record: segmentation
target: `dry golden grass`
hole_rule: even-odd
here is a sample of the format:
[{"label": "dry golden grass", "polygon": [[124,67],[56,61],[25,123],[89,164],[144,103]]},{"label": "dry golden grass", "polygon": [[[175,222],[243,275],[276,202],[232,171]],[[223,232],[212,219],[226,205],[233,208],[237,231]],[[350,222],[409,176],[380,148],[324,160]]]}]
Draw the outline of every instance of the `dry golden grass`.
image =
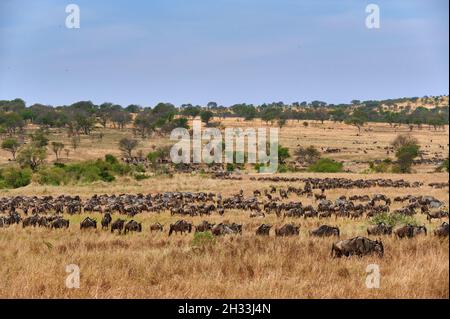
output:
[{"label": "dry golden grass", "polygon": [[[186,218],[197,224],[204,218],[214,222],[227,220],[244,224],[243,235],[216,238],[213,244],[200,247],[193,247],[193,234],[168,236],[167,225],[181,218],[165,212],[160,214],[148,213],[136,215],[135,219],[144,223],[143,233],[122,236],[105,231],[80,231],[79,222],[84,216],[70,216],[71,223],[70,230],[22,229],[21,225],[0,230],[0,297],[5,298],[216,298],[449,298],[449,240],[439,240],[431,234],[410,240],[398,240],[392,237],[382,237],[386,256],[381,259],[374,257],[331,259],[330,254],[331,243],[336,239],[315,239],[309,237],[308,231],[324,223],[341,227],[341,239],[366,234],[367,220],[327,219],[278,219],[272,214],[263,219],[250,219],[247,212],[232,210],[220,216]],[[257,174],[243,174],[243,181],[215,180],[200,174],[157,177],[139,181],[129,178],[120,178],[111,184],[101,182],[88,185],[47,186],[34,184],[14,190],[0,190],[0,196],[72,194],[87,198],[93,194],[150,193],[169,191],[211,191],[227,196],[244,190],[246,196],[250,196],[253,190],[268,188],[271,182],[256,182],[249,179]],[[356,128],[327,122],[323,125],[312,122],[307,129],[300,124],[291,122],[280,131],[281,144],[293,149],[298,145],[315,145],[319,147],[348,147],[346,152],[326,155],[346,162],[346,167],[357,173],[368,167],[353,161],[386,158],[385,152],[373,146],[387,146],[400,131],[406,132],[407,128],[394,129],[385,124],[370,124],[358,138]],[[304,177],[389,178],[424,182],[425,186],[415,189],[377,188],[327,191],[327,197],[333,200],[341,195],[382,193],[392,197],[402,195],[432,195],[448,204],[448,189],[432,189],[426,185],[431,182],[448,182],[448,173],[430,173],[434,167],[419,166],[414,174],[331,174],[293,173],[278,175]],[[70,155],[71,160],[92,159],[100,157],[107,153],[119,154],[116,145],[118,139],[132,133],[106,129],[102,143],[84,137],[80,148]],[[280,225],[290,221],[301,224],[301,235],[294,238],[275,238],[272,229],[270,238],[255,237],[255,229],[262,223]],[[426,149],[443,154],[448,151],[448,126],[445,132],[425,129],[412,131]],[[372,263],[380,264],[381,286],[378,290],[365,288],[366,266]],[[68,289],[65,285],[66,274],[65,267],[69,264],[78,264],[81,270],[81,289]],[[148,152],[155,145],[167,143],[166,139],[151,138],[141,142],[140,148]],[[265,126],[257,120],[249,123],[225,120],[224,126]],[[157,220],[166,226],[164,233],[150,233],[148,227]],[[421,214],[418,219],[431,231],[439,225],[439,221],[427,222]],[[0,164],[6,164],[8,154],[0,150]],[[305,204],[311,203],[310,199],[292,196],[288,200],[300,200]],[[62,132],[51,139],[61,139],[68,144]],[[367,152],[358,151],[357,147],[374,149]],[[275,183],[285,188],[289,183]]]},{"label": "dry golden grass", "polygon": [[[255,237],[254,230],[261,221],[251,220],[239,212],[229,212],[224,218],[245,223],[243,235],[217,238],[214,243],[196,248],[192,244],[192,234],[167,237],[167,232],[151,234],[146,226],[143,233],[125,235],[111,234],[107,231],[80,231],[77,224],[73,224],[69,230],[23,229],[18,226],[2,230],[0,240],[1,261],[0,272],[0,297],[11,297],[52,298],[56,297],[71,298],[449,298],[448,284],[449,270],[448,240],[439,240],[431,235],[410,240],[399,240],[392,238],[383,238],[386,256],[382,259],[375,257],[331,259],[330,248],[334,239],[312,239],[307,234],[307,230],[317,226],[318,220],[300,220],[302,234],[295,238],[276,238],[272,235],[268,238]],[[367,264],[379,264],[381,275],[381,288],[368,290],[365,285]],[[79,289],[68,289],[65,285],[66,273],[65,268],[69,263],[80,266],[81,282]],[[365,221],[353,222],[339,220],[335,223],[343,229],[342,238],[364,233]],[[167,223],[175,218],[167,216],[138,217],[148,225],[151,220],[159,220]]]}]

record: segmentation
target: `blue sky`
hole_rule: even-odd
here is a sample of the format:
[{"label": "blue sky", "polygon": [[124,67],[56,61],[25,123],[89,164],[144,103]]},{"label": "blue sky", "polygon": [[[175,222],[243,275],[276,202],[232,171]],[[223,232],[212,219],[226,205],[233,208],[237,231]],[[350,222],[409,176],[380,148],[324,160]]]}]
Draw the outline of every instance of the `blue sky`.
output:
[{"label": "blue sky", "polygon": [[[23,98],[29,105],[37,102],[54,105],[68,104],[81,100],[92,100],[95,104],[108,101],[126,105],[134,103],[149,107],[160,102],[203,104],[212,101],[225,105],[243,102],[256,104],[277,101],[291,102],[317,99],[333,103],[346,103],[353,99],[376,99],[415,96],[448,94],[449,81],[448,0],[398,0],[394,1],[328,0],[213,0],[154,0],[150,1],[102,0],[34,0],[0,0],[0,99]],[[71,3],[79,5],[81,12],[81,29],[67,29],[65,25],[65,6]],[[380,6],[381,29],[367,29],[365,8],[371,2]]]}]

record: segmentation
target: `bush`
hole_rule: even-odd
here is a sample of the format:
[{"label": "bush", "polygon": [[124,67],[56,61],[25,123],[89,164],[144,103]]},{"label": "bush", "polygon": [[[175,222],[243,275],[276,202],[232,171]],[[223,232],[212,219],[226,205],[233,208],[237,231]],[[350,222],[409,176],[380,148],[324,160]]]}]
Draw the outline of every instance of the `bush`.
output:
[{"label": "bush", "polygon": [[141,173],[142,174],[135,174],[134,176],[135,180],[139,181],[142,180],[150,178],[151,177],[145,174]]},{"label": "bush", "polygon": [[310,166],[308,170],[311,172],[315,172],[330,173],[342,172],[343,168],[343,164],[334,160],[327,158],[318,159],[315,163]]},{"label": "bush", "polygon": [[213,244],[215,243],[215,239],[212,233],[208,231],[204,232],[196,232],[194,233],[194,237],[192,241],[192,245],[195,247],[200,247]]},{"label": "bush", "polygon": [[391,171],[392,169],[392,162],[390,159],[386,159],[381,162],[382,163],[376,164],[375,162],[371,162],[369,163],[369,167],[371,172],[380,173],[386,173]]},{"label": "bush", "polygon": [[16,188],[23,187],[31,183],[31,179],[32,171],[27,168],[23,169],[15,167],[11,167],[1,170],[0,171],[0,188]]},{"label": "bush", "polygon": [[391,226],[404,225],[408,224],[416,226],[418,225],[418,223],[412,216],[408,216],[401,214],[396,214],[382,213],[375,216],[371,219],[371,223],[374,224],[384,223],[387,225]]},{"label": "bush", "polygon": [[65,184],[67,184],[70,178],[69,177],[63,167],[49,167],[47,168],[43,168],[36,174],[34,178],[37,183],[44,185],[52,185],[57,186]]}]

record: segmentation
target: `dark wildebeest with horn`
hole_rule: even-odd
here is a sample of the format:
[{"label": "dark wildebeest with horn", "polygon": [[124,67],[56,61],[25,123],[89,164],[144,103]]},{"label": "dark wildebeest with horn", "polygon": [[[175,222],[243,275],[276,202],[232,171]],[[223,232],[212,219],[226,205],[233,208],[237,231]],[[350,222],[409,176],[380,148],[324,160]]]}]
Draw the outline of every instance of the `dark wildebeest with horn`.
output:
[{"label": "dark wildebeest with horn", "polygon": [[300,226],[296,226],[293,224],[285,224],[280,228],[276,228],[275,231],[276,236],[288,236],[299,235],[299,232]]},{"label": "dark wildebeest with horn", "polygon": [[263,224],[259,226],[256,231],[256,235],[258,235],[269,236],[270,230],[272,226],[273,225]]},{"label": "dark wildebeest with horn", "polygon": [[367,229],[368,236],[369,235],[391,235],[392,233],[393,226],[391,226],[387,225],[383,222],[376,225],[369,226]]},{"label": "dark wildebeest with horn", "polygon": [[174,224],[170,224],[169,231],[169,237],[173,232],[177,233],[179,232],[183,233],[187,231],[187,232],[191,233],[192,229],[192,224],[184,220],[179,220]]},{"label": "dark wildebeest with horn", "polygon": [[335,227],[326,225],[322,225],[316,229],[309,232],[310,236],[324,237],[331,236],[335,236],[339,237],[340,235],[340,231],[338,227]]},{"label": "dark wildebeest with horn", "polygon": [[121,233],[124,228],[125,220],[121,219],[118,219],[112,223],[111,226],[111,233],[115,232],[114,231],[114,230],[118,230],[118,233],[121,234]]},{"label": "dark wildebeest with horn", "polygon": [[141,232],[142,230],[142,224],[137,222],[138,221],[132,220],[125,225],[124,229],[124,233],[135,231],[136,232]]},{"label": "dark wildebeest with horn", "polygon": [[94,219],[89,218],[91,217],[86,217],[80,224],[80,229],[84,229],[95,228],[96,230],[97,226],[97,221]]},{"label": "dark wildebeest with horn", "polygon": [[163,225],[158,222],[153,224],[150,227],[150,232],[157,231],[158,231],[162,232],[163,230]]},{"label": "dark wildebeest with horn", "polygon": [[434,230],[434,234],[439,237],[448,237],[449,235],[449,224],[445,222],[444,221],[441,225]]},{"label": "dark wildebeest with horn", "polygon": [[367,238],[358,236],[347,240],[342,240],[332,244],[331,255],[338,258],[345,256],[347,257],[355,255],[360,257],[371,254],[376,253],[379,257],[383,257],[384,251],[383,243],[379,240],[374,241]]},{"label": "dark wildebeest with horn", "polygon": [[110,213],[109,213],[105,213],[101,221],[102,229],[108,229],[110,222],[111,224],[112,218]]}]

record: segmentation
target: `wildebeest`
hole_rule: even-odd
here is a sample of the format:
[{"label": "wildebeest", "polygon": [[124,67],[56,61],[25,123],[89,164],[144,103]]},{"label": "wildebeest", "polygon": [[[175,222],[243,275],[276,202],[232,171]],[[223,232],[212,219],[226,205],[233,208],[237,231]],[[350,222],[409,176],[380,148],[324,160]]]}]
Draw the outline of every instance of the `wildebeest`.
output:
[{"label": "wildebeest", "polygon": [[439,211],[432,212],[428,212],[427,215],[427,220],[431,222],[432,219],[439,219],[447,217],[447,218],[449,217],[449,213],[443,210],[439,210]]},{"label": "wildebeest", "polygon": [[150,232],[157,231],[158,231],[162,232],[163,230],[163,225],[158,222],[153,224],[150,227]]},{"label": "wildebeest", "polygon": [[449,235],[449,224],[445,222],[438,227],[434,230],[434,234],[437,236],[442,237],[448,237]]},{"label": "wildebeest", "polygon": [[348,257],[354,255],[361,257],[369,254],[376,253],[379,257],[383,257],[384,253],[384,247],[382,242],[378,240],[373,241],[365,237],[358,236],[347,240],[342,240],[332,244],[331,255],[338,258],[344,256]]},{"label": "wildebeest", "polygon": [[184,220],[178,220],[176,223],[172,224],[170,224],[169,231],[169,237],[173,232],[177,233],[179,232],[183,233],[186,232],[186,231],[190,233],[192,230],[192,224]]},{"label": "wildebeest", "polygon": [[422,233],[426,235],[427,234],[427,230],[425,226],[414,226],[409,224],[398,228],[394,230],[394,234],[399,238],[403,238],[407,237],[408,238],[412,238],[417,235]]},{"label": "wildebeest", "polygon": [[211,230],[215,224],[209,223],[208,221],[204,220],[203,222],[196,226],[195,227],[195,232],[203,232]]},{"label": "wildebeest", "polygon": [[368,236],[369,235],[391,235],[392,233],[393,226],[386,225],[386,224],[382,222],[375,225],[369,226],[367,229]]},{"label": "wildebeest", "polygon": [[60,218],[58,218],[52,222],[51,223],[51,228],[53,229],[64,228],[68,228],[69,226],[69,220],[64,219]]},{"label": "wildebeest", "polygon": [[268,236],[270,232],[272,225],[264,224],[263,224],[259,226],[256,231],[256,235],[263,235]]},{"label": "wildebeest", "polygon": [[275,235],[278,236],[288,236],[299,235],[299,232],[300,226],[296,226],[293,224],[285,224],[280,228],[276,228],[275,231]]},{"label": "wildebeest", "polygon": [[29,217],[28,217],[23,220],[22,223],[22,227],[24,228],[30,226],[36,227],[39,220],[39,216],[38,215],[34,215]]},{"label": "wildebeest", "polygon": [[91,217],[86,217],[80,224],[80,229],[97,228],[97,221],[94,219],[89,218]]},{"label": "wildebeest", "polygon": [[327,225],[322,225],[319,227],[309,232],[310,235],[313,236],[322,237],[331,236],[335,236],[339,237],[340,235],[340,231],[338,227],[335,227]]},{"label": "wildebeest", "polygon": [[114,230],[118,230],[118,233],[121,234],[121,233],[124,228],[125,220],[121,219],[118,219],[112,223],[111,226],[111,233],[115,232],[114,231]]},{"label": "wildebeest", "polygon": [[124,229],[124,233],[135,231],[133,232],[141,232],[142,230],[142,224],[134,220],[130,220],[125,226]]},{"label": "wildebeest", "polygon": [[110,213],[109,213],[105,213],[101,221],[102,229],[108,229],[110,222],[111,224],[112,218]]},{"label": "wildebeest", "polygon": [[212,234],[217,236],[221,235],[232,234],[242,234],[242,225],[241,225],[234,223],[231,224],[227,223],[219,223],[219,224],[213,227],[212,230]]}]

